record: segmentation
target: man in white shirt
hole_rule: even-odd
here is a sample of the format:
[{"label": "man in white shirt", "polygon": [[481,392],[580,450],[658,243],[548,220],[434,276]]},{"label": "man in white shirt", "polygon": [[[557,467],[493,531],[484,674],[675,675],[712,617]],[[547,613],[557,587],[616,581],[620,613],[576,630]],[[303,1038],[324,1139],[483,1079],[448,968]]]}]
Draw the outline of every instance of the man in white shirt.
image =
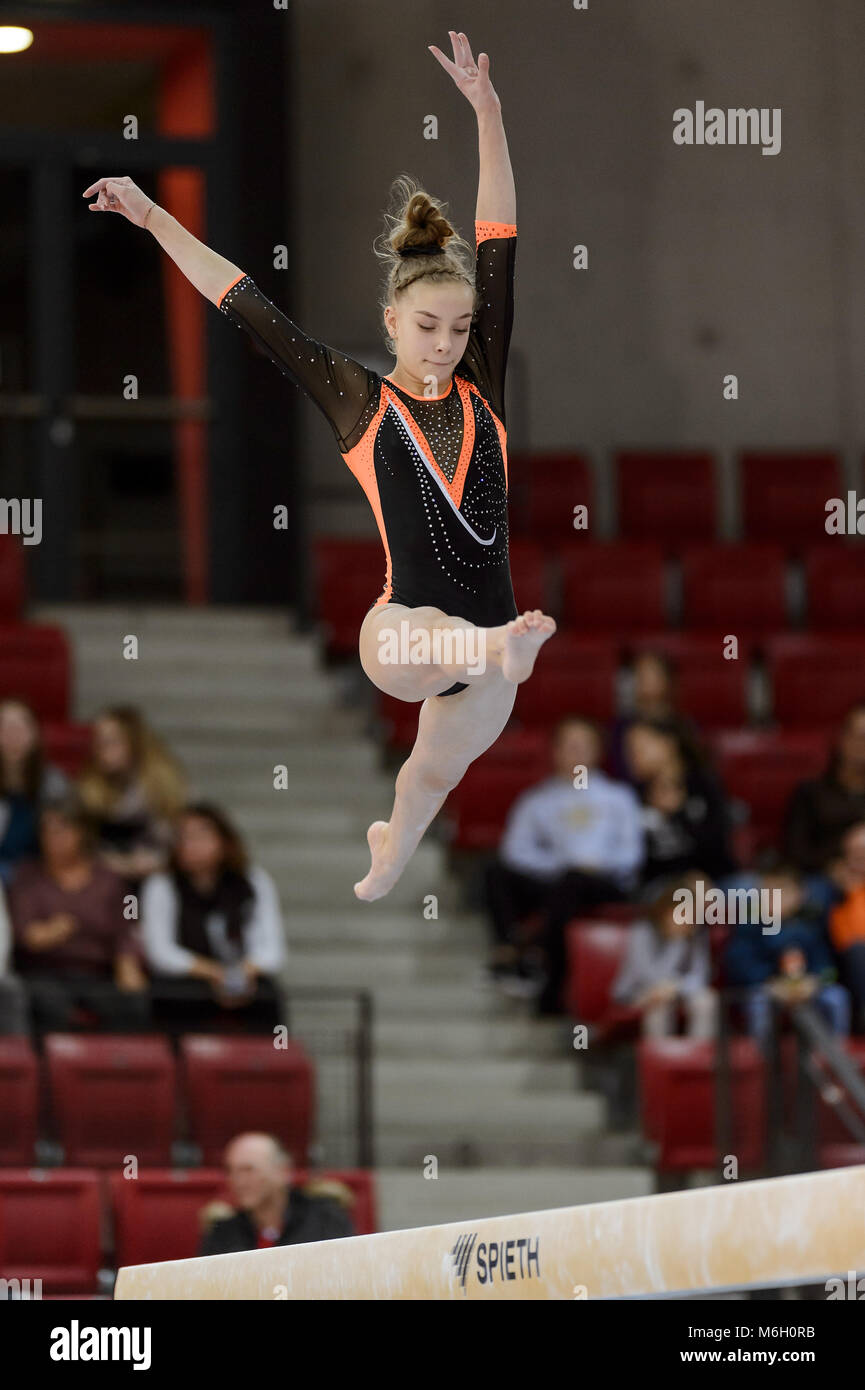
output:
[{"label": "man in white shirt", "polygon": [[545,954],[546,982],[538,1003],[539,1013],[559,1013],[561,985],[565,974],[564,928],[569,920],[604,902],[624,900],[633,888],[644,853],[640,803],[631,786],[612,780],[600,767],[603,749],[601,731],[590,721],[574,716],[560,722],[553,734],[553,775],[520,796],[511,809],[497,859],[487,870],[487,898],[495,942],[493,970],[505,968],[515,955],[515,930],[521,918],[540,909],[545,919],[540,940]]}]

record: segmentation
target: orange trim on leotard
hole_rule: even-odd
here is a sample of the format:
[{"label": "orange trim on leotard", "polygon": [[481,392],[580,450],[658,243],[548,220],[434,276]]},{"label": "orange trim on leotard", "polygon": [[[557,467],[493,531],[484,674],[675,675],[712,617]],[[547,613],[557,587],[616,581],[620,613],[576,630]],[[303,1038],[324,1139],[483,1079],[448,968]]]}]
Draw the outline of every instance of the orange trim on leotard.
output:
[{"label": "orange trim on leotard", "polygon": [[239,275],[229,284],[219,297],[216,307],[221,307],[221,303],[225,296],[232,287],[245,277],[246,272],[241,271]]},{"label": "orange trim on leotard", "polygon": [[392,590],[392,561],[375,473],[374,449],[380,423],[389,403],[383,391],[379,407],[359,442],[343,455],[345,462],[363,489],[374,515],[385,553],[386,563],[385,587],[374,606],[379,606],[390,601]]},{"label": "orange trim on leotard", "polygon": [[483,241],[492,238],[505,238],[517,236],[517,227],[515,223],[510,223],[491,221],[481,221],[475,220],[476,247]]}]

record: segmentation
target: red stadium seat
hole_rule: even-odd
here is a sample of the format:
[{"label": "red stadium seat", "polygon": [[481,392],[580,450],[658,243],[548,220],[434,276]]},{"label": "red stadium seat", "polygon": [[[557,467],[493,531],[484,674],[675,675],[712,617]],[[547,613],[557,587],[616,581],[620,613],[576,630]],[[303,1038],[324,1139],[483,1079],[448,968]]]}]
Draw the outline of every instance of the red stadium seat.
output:
[{"label": "red stadium seat", "polygon": [[843,495],[840,462],[835,452],[808,452],[744,451],[739,458],[741,483],[743,535],[746,540],[780,542],[789,550],[827,542],[825,504],[829,498]]},{"label": "red stadium seat", "polygon": [[4,534],[0,536],[0,623],[17,623],[21,617],[25,593],[25,570],[23,546],[15,536]]},{"label": "red stadium seat", "polygon": [[639,1017],[634,1009],[614,1003],[611,998],[611,990],[627,948],[629,926],[620,923],[579,920],[572,923],[566,928],[568,971],[564,990],[565,1006],[570,1015],[581,1022],[594,1024],[606,1031],[615,1025],[630,1023]]},{"label": "red stadium seat", "polygon": [[22,1037],[0,1037],[0,1165],[29,1165],[33,1160],[38,1124],[38,1064],[29,1040]]},{"label": "red stadium seat", "polygon": [[65,721],[68,713],[70,690],[70,656],[66,638],[61,628],[47,625],[7,625],[0,627],[0,697],[20,698],[29,703],[39,718],[45,720]]},{"label": "red stadium seat", "polygon": [[618,663],[618,646],[615,641],[598,637],[578,638],[564,635],[556,637],[542,648],[533,676],[521,684],[517,693],[514,716],[523,726],[551,725],[559,718],[573,714],[605,721],[613,716],[615,704],[615,682]]},{"label": "red stadium seat", "polygon": [[540,781],[548,772],[543,762],[500,764],[483,758],[469,767],[462,780],[448,797],[447,812],[453,823],[453,847],[462,850],[488,850],[497,847],[501,839],[510,809],[517,797]]},{"label": "red stadium seat", "polygon": [[337,656],[354,655],[357,650],[358,635],[363,618],[382,592],[385,584],[386,562],[380,539],[363,539],[318,537],[314,542],[314,564],[316,583],[318,619],[322,625],[328,652]]},{"label": "red stadium seat", "polygon": [[622,539],[643,540],[659,543],[676,552],[689,545],[715,540],[717,533],[717,497],[713,456],[709,452],[621,450],[615,456],[618,481],[619,534]]},{"label": "red stadium seat", "polygon": [[771,639],[767,646],[767,661],[772,684],[774,717],[781,725],[794,727],[803,725],[821,729],[834,728],[852,705],[865,699],[865,637],[851,634],[837,634],[825,637],[792,634]]},{"label": "red stadium seat", "polygon": [[134,1154],[140,1164],[163,1165],[169,1162],[175,1123],[176,1102],[175,1063],[168,1041],[159,1036],[125,1035],[89,1035],[46,1034],[44,1056],[54,1115],[67,1162],[92,1166],[118,1166],[127,1154]]},{"label": "red stadium seat", "polygon": [[71,778],[77,777],[83,768],[89,757],[92,739],[91,727],[86,724],[47,722],[42,725],[43,746],[46,759],[57,766]]},{"label": "red stadium seat", "polygon": [[599,630],[617,635],[661,628],[666,623],[664,557],[660,546],[648,543],[588,543],[561,554],[563,585],[562,623],[579,631]]},{"label": "red stadium seat", "polygon": [[291,1040],[285,1048],[277,1048],[272,1038],[224,1038],[214,1035],[186,1035],[180,1045],[191,1138],[201,1147],[204,1164],[220,1162],[224,1146],[240,1129],[266,1131],[279,1137],[299,1167],[305,1164],[312,1131],[314,1098],[313,1064],[299,1044]]},{"label": "red stadium seat", "polygon": [[807,626],[816,633],[842,629],[859,630],[862,625],[862,616],[865,611],[865,547],[832,546],[823,544],[808,551],[804,557],[807,592]]},{"label": "red stadium seat", "polygon": [[[658,1171],[684,1171],[696,1168],[715,1168],[719,1159],[715,1134],[715,1043],[672,1036],[664,1039],[641,1039],[637,1049],[643,1133],[660,1145],[656,1165]],[[758,1045],[751,1038],[732,1038],[730,1044],[733,1108],[732,1149],[742,1170],[762,1167],[766,1148],[766,1095],[765,1064]]]},{"label": "red stadium seat", "polygon": [[768,634],[789,625],[785,589],[785,557],[781,546],[770,544],[693,546],[681,556],[683,589],[683,627],[693,629],[725,629],[733,634],[742,632]]},{"label": "red stadium seat", "polygon": [[541,546],[532,541],[516,539],[511,542],[509,549],[510,567],[517,608],[521,612],[538,609],[549,613],[552,605],[547,569],[547,555]]},{"label": "red stadium seat", "polygon": [[228,1200],[225,1175],[220,1168],[203,1169],[139,1169],[137,1176],[128,1178],[117,1172],[108,1176],[114,1220],[116,1266],[190,1258],[196,1256],[202,1232],[201,1211],[211,1202],[219,1199]]},{"label": "red stadium seat", "polygon": [[409,750],[413,745],[416,737],[419,717],[422,701],[412,702],[403,701],[379,691],[377,700],[379,715],[385,743],[389,748]]},{"label": "red stadium seat", "polygon": [[41,1279],[44,1292],[90,1293],[96,1291],[98,1271],[101,1265],[101,1229],[100,1176],[94,1171],[60,1168],[0,1170],[0,1278],[23,1280]]},{"label": "red stadium seat", "polygon": [[724,655],[726,632],[709,635],[704,633],[660,632],[634,640],[631,649],[634,654],[647,650],[664,652],[672,662],[677,674],[678,703],[682,712],[706,729],[736,728],[748,722],[748,668],[752,645],[745,634],[739,644],[739,656],[735,659],[727,659]]},{"label": "red stadium seat", "polygon": [[720,776],[728,794],[745,802],[749,808],[750,848],[752,852],[779,844],[785,811],[792,791],[801,780],[819,775],[826,766],[829,749],[826,734],[808,729],[783,732],[775,730],[743,730],[726,732],[711,740],[717,759]]},{"label": "red stadium seat", "polygon": [[[594,481],[590,464],[586,456],[576,453],[551,452],[511,454],[508,463],[509,508],[510,523],[513,536],[528,536],[545,544],[583,538],[590,534],[594,511]],[[588,509],[589,530],[574,529],[575,509],[579,505]]]}]

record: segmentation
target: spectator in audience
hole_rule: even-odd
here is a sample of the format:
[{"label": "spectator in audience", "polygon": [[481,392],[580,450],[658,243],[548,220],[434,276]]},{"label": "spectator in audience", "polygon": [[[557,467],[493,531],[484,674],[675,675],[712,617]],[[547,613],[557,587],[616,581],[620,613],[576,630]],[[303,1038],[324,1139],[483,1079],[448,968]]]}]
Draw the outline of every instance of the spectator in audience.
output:
[{"label": "spectator in audience", "polygon": [[0,885],[0,1035],[24,1034],[28,1032],[27,1007],[25,990],[19,978],[9,972],[12,943],[11,928],[4,891]]},{"label": "spectator in audience", "polygon": [[787,810],[784,839],[786,857],[806,873],[831,872],[833,862],[838,858],[841,838],[845,831],[857,822],[865,821],[865,700],[852,707],[844,718],[835,747],[826,769],[820,777],[802,782],[794,789]]},{"label": "spectator in audience", "polygon": [[94,722],[91,760],[78,781],[82,804],[97,823],[100,855],[108,866],[134,884],[165,867],[170,851],[176,819],[187,797],[182,770],[136,709],[129,707],[114,707],[104,712]]},{"label": "spectator in audience", "polygon": [[729,846],[729,821],[726,802],[721,785],[689,738],[675,722],[639,719],[625,732],[624,747],[630,775],[640,794],[643,809],[642,824],[646,845],[642,882],[647,890],[654,880],[695,869],[716,880],[733,871],[734,865]]},{"label": "spectator in audience", "polygon": [[230,1215],[215,1221],[203,1236],[198,1254],[209,1255],[312,1242],[356,1235],[355,1227],[349,1212],[354,1196],[346,1186],[333,1182],[313,1181],[300,1185],[293,1185],[291,1158],[279,1141],[267,1134],[247,1133],[237,1137],[226,1147],[224,1163],[229,1185],[238,1209]]},{"label": "spectator in audience", "polygon": [[675,1032],[679,1013],[683,1014],[687,1036],[704,1039],[714,1037],[717,1030],[718,995],[711,987],[711,960],[708,933],[705,927],[690,920],[693,915],[674,894],[683,887],[690,890],[693,902],[697,892],[697,874],[686,874],[655,885],[647,902],[646,918],[635,921],[628,929],[627,950],[612,988],[612,997],[617,1003],[639,1009],[641,1016],[641,1030],[644,1036],[667,1036]]},{"label": "spectator in audience", "polygon": [[639,804],[632,789],[611,779],[601,770],[602,736],[593,722],[573,716],[558,723],[553,740],[553,775],[519,797],[510,812],[497,859],[486,871],[486,892],[495,945],[491,970],[502,975],[514,971],[518,957],[516,930],[520,919],[539,909],[543,915],[541,941],[546,979],[537,1005],[540,1013],[558,1013],[565,966],[564,929],[568,919],[604,902],[623,900],[632,884],[643,854]]},{"label": "spectator in audience", "polygon": [[847,990],[837,982],[837,971],[825,929],[825,910],[809,895],[808,886],[795,866],[780,865],[752,880],[737,880],[736,888],[767,890],[774,895],[768,902],[780,904],[780,923],[761,921],[758,913],[752,909],[749,920],[737,923],[727,944],[724,957],[724,972],[727,985],[748,990],[743,1005],[748,1033],[764,1043],[770,1031],[772,1000],[793,1004],[812,999],[835,1033],[846,1036],[850,1029],[850,1000]]},{"label": "spectator in audience", "polygon": [[832,878],[832,900],[829,910],[829,935],[841,962],[842,973],[853,999],[857,1028],[865,1032],[865,821],[852,825],[841,837],[841,856],[833,863]]},{"label": "spectator in audience", "polygon": [[66,1031],[74,1025],[77,1006],[91,1010],[111,1031],[146,1027],[149,1013],[146,981],[136,946],[133,922],[125,918],[124,881],[95,857],[93,829],[78,803],[70,800],[44,806],[40,816],[41,860],[20,866],[9,892],[18,966],[28,991],[34,1023],[38,1031]]},{"label": "spectator in audience", "polygon": [[696,735],[693,724],[676,710],[675,669],[669,658],[662,652],[647,650],[636,654],[630,669],[630,689],[626,701],[626,712],[618,716],[613,723],[608,752],[608,764],[612,777],[624,780],[629,779],[629,767],[625,754],[624,741],[626,732],[637,719],[661,719],[680,729],[685,736],[695,741]]},{"label": "spectator in audience", "polygon": [[33,711],[24,701],[3,698],[0,702],[0,882],[10,882],[16,864],[38,854],[38,817],[40,807],[45,801],[61,797],[66,792],[67,782],[63,774],[44,759],[39,723]]},{"label": "spectator in audience", "polygon": [[176,844],[169,870],[146,879],[141,895],[142,941],[153,976],[151,983],[154,1018],[170,1030],[222,1026],[231,1012],[251,1031],[269,1032],[281,1021],[282,1001],[274,976],[284,963],[284,933],[277,891],[271,876],[260,866],[249,865],[241,838],[224,813],[216,807],[203,803],[188,806],[179,819]]}]

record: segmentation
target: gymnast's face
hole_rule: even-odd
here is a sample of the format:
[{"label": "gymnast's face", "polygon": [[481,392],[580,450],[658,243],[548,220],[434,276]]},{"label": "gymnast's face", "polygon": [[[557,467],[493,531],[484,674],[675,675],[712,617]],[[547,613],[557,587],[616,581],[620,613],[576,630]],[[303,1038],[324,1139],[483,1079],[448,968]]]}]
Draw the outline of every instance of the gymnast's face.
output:
[{"label": "gymnast's face", "polygon": [[463,355],[468,340],[473,310],[473,295],[468,285],[455,281],[434,282],[422,279],[414,282],[385,311],[385,320],[389,334],[396,347],[398,367],[421,384],[417,394],[423,394],[429,378],[436,377],[429,394],[439,395],[446,391],[453,371]]}]

